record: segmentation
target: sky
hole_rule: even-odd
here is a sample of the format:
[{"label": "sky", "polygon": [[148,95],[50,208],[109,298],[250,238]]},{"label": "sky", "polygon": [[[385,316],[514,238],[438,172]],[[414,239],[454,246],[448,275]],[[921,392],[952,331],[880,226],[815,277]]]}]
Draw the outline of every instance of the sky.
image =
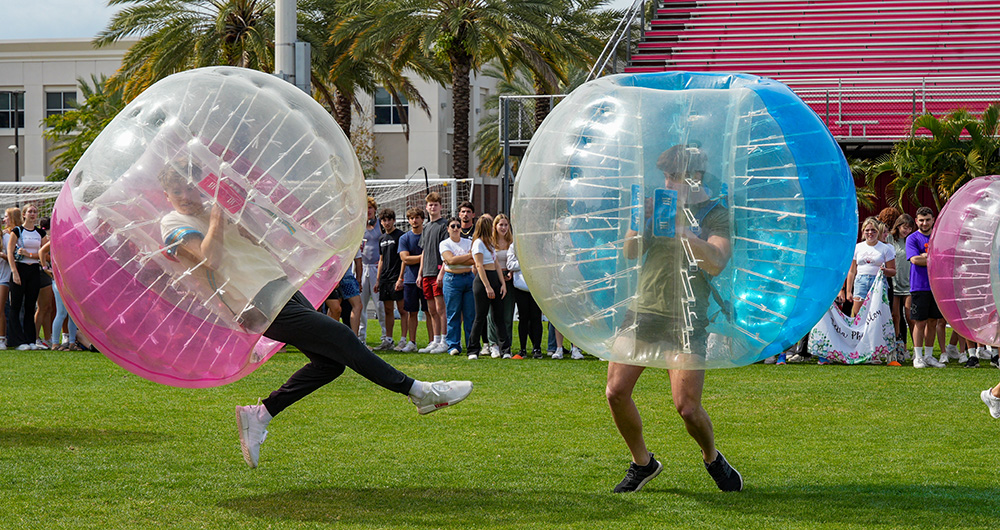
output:
[{"label": "sky", "polygon": [[[99,31],[105,29],[111,17],[119,7],[111,8],[106,6],[107,0],[0,0],[4,7],[4,22],[0,27],[0,40],[82,38],[93,39]],[[624,8],[631,4],[633,0],[613,0],[610,5],[617,8]]]}]

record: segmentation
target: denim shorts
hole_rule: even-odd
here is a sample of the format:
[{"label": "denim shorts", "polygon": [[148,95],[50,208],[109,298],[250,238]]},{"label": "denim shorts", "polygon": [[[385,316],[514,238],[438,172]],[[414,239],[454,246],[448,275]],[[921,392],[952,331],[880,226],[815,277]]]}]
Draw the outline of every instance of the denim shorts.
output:
[{"label": "denim shorts", "polygon": [[853,286],[853,297],[859,299],[864,299],[871,287],[875,279],[875,275],[856,275]]}]

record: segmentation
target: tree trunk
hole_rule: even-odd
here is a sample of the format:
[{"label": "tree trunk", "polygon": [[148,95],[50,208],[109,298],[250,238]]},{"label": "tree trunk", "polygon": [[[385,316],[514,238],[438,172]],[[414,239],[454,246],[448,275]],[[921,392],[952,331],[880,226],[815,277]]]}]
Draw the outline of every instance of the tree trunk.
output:
[{"label": "tree trunk", "polygon": [[352,115],[352,109],[353,101],[351,96],[343,93],[339,89],[336,93],[334,109],[334,116],[337,122],[340,126],[349,140],[351,137]]},{"label": "tree trunk", "polygon": [[543,85],[543,81],[536,76],[534,82],[535,94],[540,97],[535,97],[535,107],[534,111],[535,129],[537,131],[543,121],[551,111],[551,99],[549,96],[549,92]]},{"label": "tree trunk", "polygon": [[467,53],[462,50],[462,46],[456,41],[451,59],[452,75],[453,121],[453,150],[452,177],[458,179],[464,179],[469,177],[469,123],[470,101],[470,83],[471,59]]}]

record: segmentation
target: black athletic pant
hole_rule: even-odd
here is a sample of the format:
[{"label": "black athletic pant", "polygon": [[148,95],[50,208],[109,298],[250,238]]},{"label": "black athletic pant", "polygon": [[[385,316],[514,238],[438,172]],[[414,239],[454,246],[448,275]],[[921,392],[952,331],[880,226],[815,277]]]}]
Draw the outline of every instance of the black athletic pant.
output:
[{"label": "black athletic pant", "polygon": [[[515,288],[512,288],[519,314],[519,341],[521,350],[525,350],[529,336],[533,349],[541,349],[542,339],[542,322],[541,318],[542,314],[540,309],[530,292]],[[511,296],[510,291],[507,296]]]},{"label": "black athletic pant", "polygon": [[[486,324],[488,316],[492,314],[494,325],[497,331],[500,349],[502,353],[510,353],[511,343],[510,345],[511,336],[506,328],[506,324],[503,314],[503,299],[501,295],[501,283],[496,270],[486,270],[486,275],[495,295],[493,299],[489,299],[485,287],[476,273],[472,289],[475,303],[475,319],[472,327],[471,336],[466,350],[471,354],[479,355],[481,348],[481,344],[486,337]],[[512,296],[509,292],[506,296]]]},{"label": "black athletic pant", "polygon": [[34,344],[36,340],[36,335],[34,318],[40,287],[40,278],[41,270],[39,264],[29,264],[17,262],[17,268],[21,284],[14,283],[13,277],[9,283],[10,311],[10,327],[8,331],[8,346],[12,348],[22,344]]},{"label": "black athletic pant", "polygon": [[264,334],[268,338],[294,346],[309,358],[310,362],[291,376],[279,389],[273,392],[262,402],[273,417],[297,401],[340,376],[347,367],[380,386],[397,393],[408,394],[414,380],[396,369],[368,349],[348,327],[315,309],[301,292],[296,292],[292,299],[287,302]]}]

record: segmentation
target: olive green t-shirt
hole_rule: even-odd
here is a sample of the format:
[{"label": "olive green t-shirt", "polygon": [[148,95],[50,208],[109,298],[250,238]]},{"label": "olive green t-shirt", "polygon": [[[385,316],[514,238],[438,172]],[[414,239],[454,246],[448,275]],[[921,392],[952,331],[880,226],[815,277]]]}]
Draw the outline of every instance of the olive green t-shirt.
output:
[{"label": "olive green t-shirt", "polygon": [[[685,293],[681,278],[682,270],[687,271],[687,261],[679,237],[654,237],[651,230],[646,230],[643,236],[644,261],[641,268],[636,309],[637,313],[650,313],[670,318],[682,318]],[[700,239],[707,240],[711,235],[728,239],[730,235],[728,210],[721,205],[715,205],[700,222]],[[711,290],[705,274],[699,272],[691,273],[691,287],[696,299],[694,309],[697,320],[706,318]],[[693,205],[692,211],[697,214],[702,205]]]}]

